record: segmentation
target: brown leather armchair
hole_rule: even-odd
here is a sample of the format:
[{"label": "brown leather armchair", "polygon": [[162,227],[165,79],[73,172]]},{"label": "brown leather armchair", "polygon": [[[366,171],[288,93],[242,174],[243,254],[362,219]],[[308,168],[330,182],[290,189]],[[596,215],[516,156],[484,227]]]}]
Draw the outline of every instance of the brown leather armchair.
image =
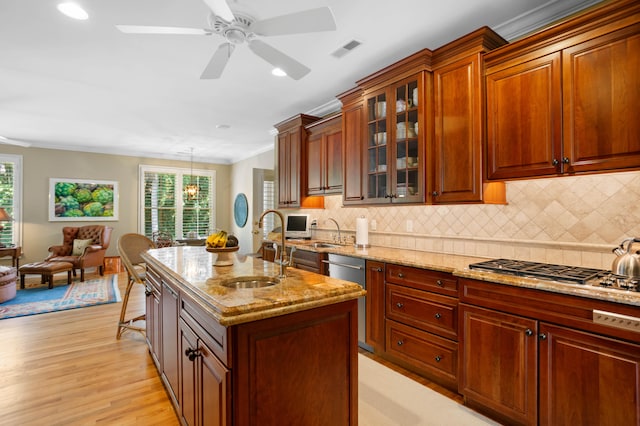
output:
[{"label": "brown leather armchair", "polygon": [[[73,263],[73,275],[76,276],[76,269],[80,269],[81,273],[81,281],[84,281],[84,274],[85,268],[92,267],[97,267],[101,276],[104,275],[104,259],[106,251],[109,247],[111,235],[113,228],[102,225],[89,225],[78,227],[64,227],[62,231],[63,235],[63,244],[51,246],[48,250],[50,254],[45,260],[53,262],[57,261]],[[86,246],[80,255],[73,255],[73,247],[75,239],[82,240],[92,240],[90,244]]]}]

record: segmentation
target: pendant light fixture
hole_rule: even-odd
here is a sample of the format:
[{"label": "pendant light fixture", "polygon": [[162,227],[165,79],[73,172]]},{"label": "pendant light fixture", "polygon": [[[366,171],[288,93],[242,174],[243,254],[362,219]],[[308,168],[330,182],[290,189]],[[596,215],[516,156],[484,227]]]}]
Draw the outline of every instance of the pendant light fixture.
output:
[{"label": "pendant light fixture", "polygon": [[191,171],[189,179],[189,184],[185,185],[184,191],[188,200],[193,200],[198,198],[199,193],[199,189],[198,185],[193,183],[193,146],[191,149]]}]

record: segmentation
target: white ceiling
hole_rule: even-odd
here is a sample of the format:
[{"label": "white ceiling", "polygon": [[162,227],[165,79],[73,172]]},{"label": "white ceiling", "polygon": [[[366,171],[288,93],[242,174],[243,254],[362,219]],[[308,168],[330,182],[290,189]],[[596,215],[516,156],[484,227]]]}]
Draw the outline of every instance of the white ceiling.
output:
[{"label": "white ceiling", "polygon": [[[220,80],[199,80],[200,75],[219,44],[224,40],[219,36],[123,34],[115,28],[115,24],[208,27],[208,6],[201,0],[76,0],[91,14],[88,21],[75,21],[57,12],[57,0],[1,0],[0,5],[0,135],[32,143],[36,147],[187,160],[192,147],[195,160],[218,163],[232,163],[272,148],[274,124],[300,112],[325,113],[338,106],[334,96],[354,87],[356,81],[423,48],[434,49],[486,24],[507,39],[513,39],[546,23],[597,2],[598,0],[340,0],[229,0],[229,4],[261,19],[328,5],[334,14],[338,31],[262,38],[268,43],[313,69],[301,80],[271,76],[271,66],[251,52],[245,44],[237,47]],[[364,43],[339,60],[329,54],[354,38]],[[228,130],[215,127],[219,124],[229,125]]]}]

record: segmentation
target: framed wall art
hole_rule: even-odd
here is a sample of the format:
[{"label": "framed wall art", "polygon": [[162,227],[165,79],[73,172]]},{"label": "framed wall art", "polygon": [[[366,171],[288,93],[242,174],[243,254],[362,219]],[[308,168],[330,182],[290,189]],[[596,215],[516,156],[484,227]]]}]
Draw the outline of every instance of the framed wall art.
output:
[{"label": "framed wall art", "polygon": [[49,221],[113,221],[118,220],[118,201],[119,197],[117,181],[93,180],[66,178],[50,178],[49,189]]}]

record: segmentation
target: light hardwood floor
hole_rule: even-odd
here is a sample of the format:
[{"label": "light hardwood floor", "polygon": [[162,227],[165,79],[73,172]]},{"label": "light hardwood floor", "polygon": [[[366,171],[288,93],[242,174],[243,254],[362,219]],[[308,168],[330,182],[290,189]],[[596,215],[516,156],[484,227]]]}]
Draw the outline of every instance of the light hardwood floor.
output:
[{"label": "light hardwood floor", "polygon": [[[142,333],[126,332],[120,341],[115,339],[121,303],[106,305],[4,320],[0,322],[0,424],[5,425],[143,425],[179,425],[178,420],[149,354]],[[129,304],[131,314],[144,313],[144,290],[142,286],[135,286]],[[126,283],[126,274],[120,273],[119,286],[123,294]]]}]

